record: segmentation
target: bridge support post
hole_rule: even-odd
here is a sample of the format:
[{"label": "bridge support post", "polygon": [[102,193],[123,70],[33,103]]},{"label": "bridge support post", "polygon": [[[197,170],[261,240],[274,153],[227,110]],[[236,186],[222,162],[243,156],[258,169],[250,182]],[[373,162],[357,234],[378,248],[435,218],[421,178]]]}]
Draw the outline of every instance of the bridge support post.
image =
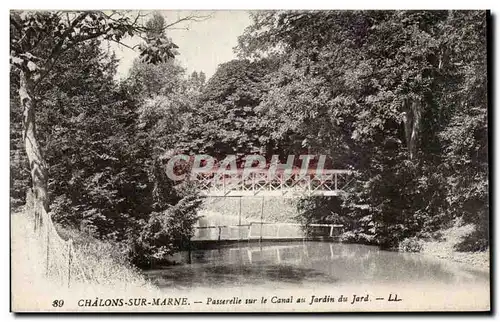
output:
[{"label": "bridge support post", "polygon": [[241,239],[241,222],[242,206],[242,198],[240,195],[239,200],[239,212],[238,229],[238,241],[242,240]]},{"label": "bridge support post", "polygon": [[188,242],[188,250],[187,259],[187,263],[190,264],[192,263],[192,246],[191,239],[189,239]]},{"label": "bridge support post", "polygon": [[264,197],[262,197],[261,212],[261,218],[260,222],[261,220],[260,227],[260,242],[262,242],[263,226],[263,219],[264,203]]},{"label": "bridge support post", "polygon": [[252,190],[254,196],[255,194],[255,173],[250,174],[252,175]]},{"label": "bridge support post", "polygon": [[279,174],[278,176],[280,181],[280,190],[282,195],[284,195],[283,184],[283,174]]}]

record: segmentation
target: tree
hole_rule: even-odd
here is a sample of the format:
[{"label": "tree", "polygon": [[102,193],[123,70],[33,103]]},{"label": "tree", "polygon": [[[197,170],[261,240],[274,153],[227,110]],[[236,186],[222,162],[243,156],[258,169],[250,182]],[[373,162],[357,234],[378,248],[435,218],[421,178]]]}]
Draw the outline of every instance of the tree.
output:
[{"label": "tree", "polygon": [[201,92],[205,86],[206,80],[206,76],[204,72],[202,71],[199,72],[193,71],[191,75],[189,76],[188,81],[188,86],[189,86],[191,90],[202,93]]},{"label": "tree", "polygon": [[488,159],[488,86],[487,77],[486,26],[487,22],[484,12],[463,12],[459,11],[449,15],[447,27],[443,29],[443,37],[447,38],[446,60],[442,67],[447,69],[447,81],[452,90],[450,94],[442,97],[443,103],[453,107],[448,125],[438,134],[444,148],[442,173],[445,180],[447,207],[450,217],[463,218],[464,223],[473,223],[477,229],[461,243],[456,247],[460,250],[476,251],[485,249],[489,244],[489,215],[488,174],[489,170]]},{"label": "tree", "polygon": [[53,220],[66,226],[72,226],[102,238],[111,238],[115,240],[123,240],[127,231],[140,224],[140,220],[146,220],[151,211],[152,195],[147,171],[139,163],[148,157],[144,150],[135,140],[137,113],[136,108],[114,80],[117,60],[102,49],[98,40],[77,45],[63,54],[54,67],[54,71],[44,82],[39,85],[41,90],[38,102],[37,132],[41,148],[46,151],[45,156],[49,171],[48,189],[51,206],[51,215]]},{"label": "tree", "polygon": [[[35,228],[51,219],[48,216],[48,166],[39,143],[36,126],[37,96],[39,92],[39,86],[52,71],[55,64],[63,53],[81,43],[95,39],[104,39],[120,43],[126,35],[131,36],[137,35],[144,38],[146,42],[140,46],[142,60],[152,63],[162,62],[174,57],[176,45],[168,39],[147,33],[149,29],[140,24],[141,13],[133,17],[125,13],[113,12],[109,13],[96,11],[74,12],[20,12],[12,11],[10,17],[10,31],[11,39],[10,43],[11,63],[19,76],[19,85],[18,89],[20,104],[23,110],[23,138],[29,164],[34,198],[35,220]],[[170,27],[182,20],[199,18],[195,16],[189,16],[166,26]]]},{"label": "tree", "polygon": [[[276,130],[272,134],[282,138],[295,136],[312,149],[331,155],[338,166],[358,170],[357,184],[353,186],[345,206],[369,205],[369,217],[373,224],[370,229],[381,244],[391,247],[406,237],[421,235],[444,226],[464,211],[458,188],[473,182],[465,195],[475,206],[473,213],[485,213],[486,173],[486,130],[485,13],[478,11],[465,12],[443,11],[266,11],[253,14],[254,22],[239,39],[238,52],[242,58],[278,57],[279,67],[272,75],[270,85],[259,106]],[[449,183],[449,179],[480,170],[480,175]],[[472,137],[469,131],[457,130],[465,124],[475,133]],[[459,173],[451,174],[446,168],[452,164]],[[455,214],[449,212],[450,200],[456,205]],[[467,148],[453,140],[470,142]],[[460,167],[459,159],[472,167]],[[473,153],[484,163],[474,162]]]},{"label": "tree", "polygon": [[[204,153],[223,158],[230,154],[257,153],[269,143],[269,139],[264,132],[265,126],[260,119],[261,114],[257,108],[266,89],[266,75],[269,71],[271,65],[266,61],[255,63],[246,60],[232,60],[219,66],[215,74],[211,77],[203,88],[198,104],[193,112],[193,116],[186,125],[185,130],[186,136],[183,141],[183,150]],[[193,73],[189,82],[203,83],[204,74],[197,75]]]}]

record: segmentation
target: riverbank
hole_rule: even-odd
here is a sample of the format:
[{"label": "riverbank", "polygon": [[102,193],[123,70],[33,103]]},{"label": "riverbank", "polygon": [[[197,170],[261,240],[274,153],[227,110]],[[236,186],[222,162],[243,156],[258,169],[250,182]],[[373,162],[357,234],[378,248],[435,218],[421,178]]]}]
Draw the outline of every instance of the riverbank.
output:
[{"label": "riverbank", "polygon": [[489,247],[486,251],[480,252],[459,252],[455,250],[455,246],[461,242],[465,236],[471,233],[474,229],[474,225],[461,225],[457,222],[450,228],[440,232],[440,238],[437,240],[432,240],[422,241],[422,248],[421,253],[433,256],[445,260],[457,262],[471,267],[475,269],[485,270],[488,271],[490,267],[489,252]]},{"label": "riverbank", "polygon": [[465,225],[458,220],[453,223],[451,227],[434,233],[432,237],[424,238],[417,238],[415,237],[403,240],[399,245],[399,252],[417,252],[421,254],[448,261],[462,264],[469,268],[485,271],[489,271],[490,266],[489,253],[489,248],[484,251],[475,252],[457,251],[457,245],[461,244],[468,235],[472,234],[475,230],[474,225],[470,224]]},{"label": "riverbank", "polygon": [[424,254],[428,254],[436,257],[440,259],[447,260],[459,263],[464,264],[472,268],[487,271],[489,271],[490,267],[489,258],[489,250],[482,252],[445,252],[437,250],[432,250],[424,252]]},{"label": "riverbank", "polygon": [[[66,229],[63,234],[69,235],[74,242],[74,260],[79,259],[85,266],[85,279],[73,272],[73,278],[68,282],[67,274],[57,274],[47,273],[46,264],[47,252],[46,243],[41,237],[34,233],[32,220],[22,211],[11,214],[11,260],[12,310],[16,312],[46,310],[53,309],[52,301],[71,297],[76,298],[95,297],[100,295],[113,296],[122,296],[123,294],[152,295],[160,294],[158,288],[147,280],[139,271],[119,260],[116,248],[111,244],[81,235],[74,231]],[[62,258],[55,253],[61,250],[57,249],[51,249],[49,254],[51,259]],[[67,263],[58,263],[60,271],[67,272]]]}]

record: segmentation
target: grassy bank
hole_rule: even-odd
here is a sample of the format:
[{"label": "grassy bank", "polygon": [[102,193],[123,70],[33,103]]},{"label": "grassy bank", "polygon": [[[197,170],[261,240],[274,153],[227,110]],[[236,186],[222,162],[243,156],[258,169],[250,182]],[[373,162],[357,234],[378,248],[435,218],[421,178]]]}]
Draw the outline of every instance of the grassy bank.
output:
[{"label": "grassy bank", "polygon": [[489,260],[489,247],[486,251],[478,252],[459,252],[455,250],[455,246],[461,242],[465,236],[469,234],[475,228],[471,225],[464,226],[455,226],[446,230],[442,231],[442,236],[437,240],[428,240],[423,242],[423,246],[422,253],[432,255],[442,259],[445,259],[466,264],[475,268],[488,270],[490,265]]},{"label": "grassy bank", "polygon": [[460,252],[456,250],[456,245],[460,244],[464,239],[467,236],[472,233],[475,229],[474,225],[469,224],[465,225],[460,221],[456,220],[450,228],[439,231],[431,238],[423,239],[413,239],[405,244],[409,247],[405,247],[400,244],[400,251],[417,251],[424,254],[442,259],[461,263],[473,268],[483,270],[489,270],[490,265],[489,258],[489,247],[486,251],[476,252]]},{"label": "grassy bank", "polygon": [[[45,310],[50,308],[50,301],[55,296],[63,298],[67,296],[75,297],[96,296],[103,294],[110,296],[124,294],[155,294],[160,291],[142,276],[139,271],[128,264],[120,249],[113,245],[90,237],[73,230],[58,228],[62,237],[74,240],[74,259],[78,258],[84,263],[87,280],[80,279],[75,275],[68,285],[68,280],[56,274],[47,273],[46,264],[47,249],[46,244],[42,238],[34,233],[32,221],[23,211],[11,214],[11,256],[12,306],[15,311],[34,310]],[[49,254],[52,259],[58,258],[54,252],[58,252],[58,249],[51,249]],[[59,263],[62,269],[66,269],[65,263]]]}]

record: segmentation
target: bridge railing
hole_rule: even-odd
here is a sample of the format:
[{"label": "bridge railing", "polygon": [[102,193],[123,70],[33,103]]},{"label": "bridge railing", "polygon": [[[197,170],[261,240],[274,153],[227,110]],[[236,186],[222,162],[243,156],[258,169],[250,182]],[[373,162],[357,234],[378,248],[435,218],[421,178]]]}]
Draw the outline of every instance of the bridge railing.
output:
[{"label": "bridge railing", "polygon": [[208,195],[226,196],[231,193],[236,193],[238,195],[255,195],[269,193],[267,194],[286,195],[313,195],[317,194],[324,195],[338,195],[352,180],[352,171],[348,170],[325,170],[318,172],[311,170],[305,172],[293,171],[291,173],[283,172],[270,173],[268,170],[258,170],[247,173],[239,170],[238,171],[226,172],[201,173],[195,174],[193,181],[197,183],[203,194]]},{"label": "bridge railing", "polygon": [[303,239],[311,237],[327,237],[329,238],[338,237],[342,231],[343,225],[333,224],[314,224],[304,225],[296,223],[278,223],[256,222],[251,222],[247,224],[231,225],[222,225],[200,226],[194,227],[194,232],[193,241],[226,240],[264,240],[297,239]]}]

